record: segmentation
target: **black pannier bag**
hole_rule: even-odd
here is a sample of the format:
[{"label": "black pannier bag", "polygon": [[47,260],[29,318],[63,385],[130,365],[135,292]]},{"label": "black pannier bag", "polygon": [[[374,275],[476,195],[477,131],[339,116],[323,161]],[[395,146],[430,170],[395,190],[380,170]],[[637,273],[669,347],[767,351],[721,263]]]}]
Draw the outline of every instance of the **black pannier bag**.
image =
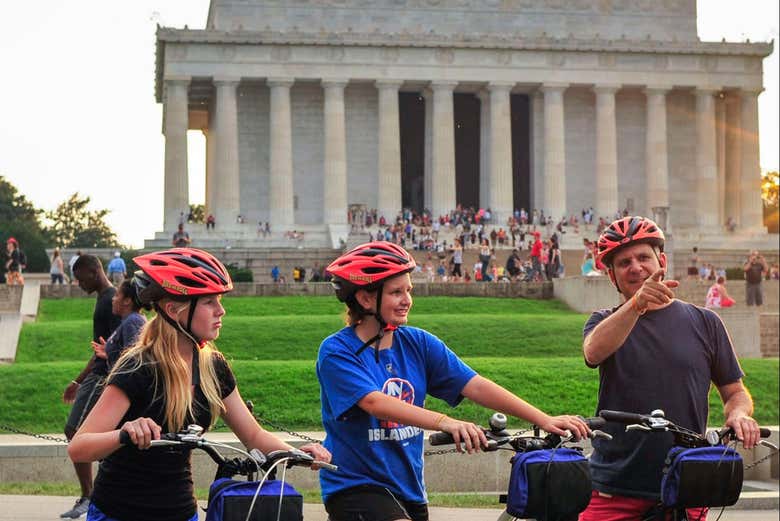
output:
[{"label": "black pannier bag", "polygon": [[588,462],[581,452],[570,448],[559,448],[518,453],[511,459],[512,467],[507,498],[507,511],[510,515],[521,518],[533,518],[539,521],[571,521],[577,519],[577,514],[585,510],[591,500],[592,484]]},{"label": "black pannier bag", "polygon": [[[212,483],[209,492],[206,521],[246,521],[248,511],[259,486],[259,481],[243,481],[221,478]],[[301,521],[303,517],[303,497],[293,486],[278,480],[268,480],[263,485],[257,496],[249,521],[267,521],[271,520],[290,521]],[[277,517],[283,485],[284,489],[281,504],[281,515]]]},{"label": "black pannier bag", "polygon": [[718,446],[695,448],[674,447],[667,453],[661,487],[661,498],[664,506],[685,508],[730,506],[736,503],[740,496],[743,480],[743,459],[732,447]]}]

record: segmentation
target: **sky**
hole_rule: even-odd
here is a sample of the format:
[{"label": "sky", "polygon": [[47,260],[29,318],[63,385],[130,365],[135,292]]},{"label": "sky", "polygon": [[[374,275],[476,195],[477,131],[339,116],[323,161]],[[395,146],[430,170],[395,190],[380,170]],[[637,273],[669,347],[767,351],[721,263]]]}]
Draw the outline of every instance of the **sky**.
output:
[{"label": "sky", "polygon": [[[36,206],[50,211],[74,192],[91,198],[91,209],[110,209],[107,221],[124,245],[139,247],[162,228],[163,198],[164,137],[161,132],[162,108],[154,99],[155,24],[174,27],[204,28],[208,11],[208,0],[135,0],[131,2],[38,0],[6,3],[0,22],[0,62],[3,68],[0,97],[3,102],[0,129],[0,173]],[[761,167],[770,170],[778,170],[778,98],[778,0],[743,0],[737,4],[731,0],[697,0],[699,37],[706,41],[764,41],[775,40],[775,50],[764,62],[764,92],[759,98]],[[205,141],[201,133],[189,132],[190,199],[192,203],[204,203]]]}]

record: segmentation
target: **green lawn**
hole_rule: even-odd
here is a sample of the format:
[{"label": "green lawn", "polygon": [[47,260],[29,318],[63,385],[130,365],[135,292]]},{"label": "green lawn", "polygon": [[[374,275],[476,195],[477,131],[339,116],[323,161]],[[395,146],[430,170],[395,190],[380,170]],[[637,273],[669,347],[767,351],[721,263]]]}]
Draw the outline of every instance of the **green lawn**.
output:
[{"label": "green lawn", "polygon": [[[587,316],[569,311],[558,302],[512,299],[417,297],[409,323],[437,334],[473,368],[552,414],[571,413],[590,415],[595,412],[599,373],[584,366],[580,351],[582,326]],[[319,390],[313,366],[320,340],[343,325],[342,306],[332,297],[245,297],[224,299],[228,313],[218,345],[231,361],[243,396],[254,401],[256,414],[295,429],[320,430]],[[83,367],[90,355],[91,317],[95,299],[42,300],[38,322],[23,326],[16,364],[0,367],[0,424],[41,432],[60,432],[69,408],[60,399],[65,386]],[[747,383],[756,401],[756,417],[761,424],[778,424],[778,359],[742,361]],[[485,424],[490,413],[470,403],[460,405],[456,416]],[[716,391],[710,396],[711,410],[710,425],[722,422],[722,409]],[[449,407],[433,398],[428,405],[435,410],[448,411]]]}]

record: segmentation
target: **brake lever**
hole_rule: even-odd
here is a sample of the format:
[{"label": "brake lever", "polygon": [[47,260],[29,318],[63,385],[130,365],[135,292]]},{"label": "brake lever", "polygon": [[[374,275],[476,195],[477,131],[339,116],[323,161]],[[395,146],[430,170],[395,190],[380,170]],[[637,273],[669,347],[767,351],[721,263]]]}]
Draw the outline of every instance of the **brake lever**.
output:
[{"label": "brake lever", "polygon": [[773,450],[780,450],[777,445],[774,444],[767,440],[760,440],[758,444],[769,448]]},{"label": "brake lever", "polygon": [[626,432],[636,430],[640,430],[648,432],[652,431],[653,429],[644,425],[638,424],[631,424],[626,426],[625,430]]},{"label": "brake lever", "polygon": [[592,430],[590,436],[589,436],[591,439],[602,438],[606,440],[612,440],[613,436],[603,431],[599,430],[595,429],[597,430]]}]

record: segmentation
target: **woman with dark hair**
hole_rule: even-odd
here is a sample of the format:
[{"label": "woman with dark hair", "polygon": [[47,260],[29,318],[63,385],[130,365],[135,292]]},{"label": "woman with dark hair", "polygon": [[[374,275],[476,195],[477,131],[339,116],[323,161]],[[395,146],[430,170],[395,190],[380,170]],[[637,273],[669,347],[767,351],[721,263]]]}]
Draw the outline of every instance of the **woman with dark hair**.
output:
[{"label": "woman with dark hair", "polygon": [[152,310],[150,305],[141,303],[137,296],[136,289],[130,280],[126,279],[120,285],[112,299],[112,314],[121,317],[121,323],[107,340],[101,337],[99,342],[92,341],[92,346],[97,357],[107,360],[109,370],[113,367],[123,352],[135,342],[146,322],[146,317],[140,313],[141,309]]},{"label": "woman with dark hair", "polygon": [[573,416],[550,416],[491,381],[479,375],[462,361],[438,338],[424,330],[405,326],[412,304],[410,271],[417,265],[407,251],[393,243],[378,241],[361,245],[335,260],[326,270],[332,275],[337,298],[347,305],[348,325],[324,340],[318,354],[317,373],[321,388],[322,418],[326,433],[325,445],[339,463],[339,472],[322,471],[320,475],[324,504],[332,521],[389,521],[402,520],[427,521],[427,499],[423,478],[423,429],[444,431],[452,434],[456,447],[472,453],[480,450],[488,443],[483,431],[474,424],[426,409],[425,398],[430,394],[456,407],[465,397],[485,407],[515,416],[542,427],[546,431],[562,435],[567,428],[578,438],[589,432],[583,421]]}]

